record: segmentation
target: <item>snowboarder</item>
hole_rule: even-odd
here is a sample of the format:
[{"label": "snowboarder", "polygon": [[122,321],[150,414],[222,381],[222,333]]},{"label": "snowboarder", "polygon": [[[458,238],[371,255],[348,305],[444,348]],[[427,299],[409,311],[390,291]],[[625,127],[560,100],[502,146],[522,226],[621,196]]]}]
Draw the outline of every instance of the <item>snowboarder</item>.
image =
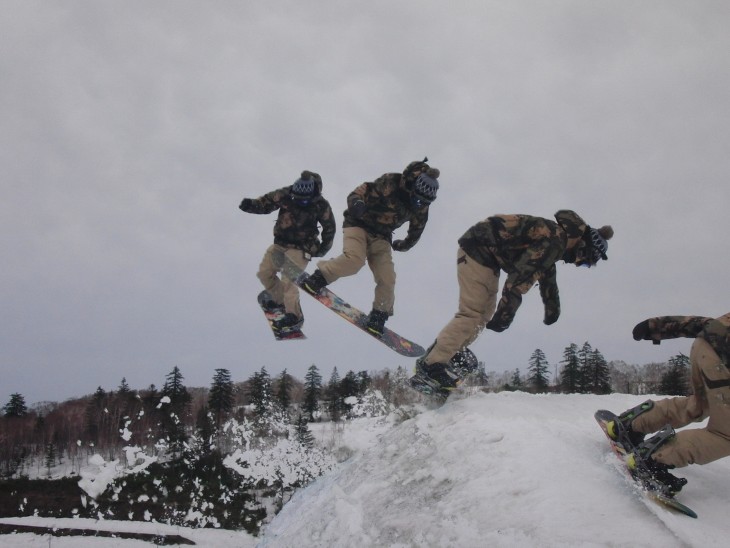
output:
[{"label": "snowboarder", "polygon": [[[393,314],[395,283],[396,277],[391,250],[404,252],[412,248],[419,240],[427,223],[430,204],[435,200],[439,186],[439,170],[429,166],[426,159],[412,162],[401,173],[386,173],[372,182],[365,182],[349,194],[343,224],[343,253],[338,257],[318,263],[317,268],[303,283],[303,288],[315,295],[324,287],[340,278],[357,274],[367,262],[373,273],[376,285],[372,309],[368,316],[367,329],[376,336],[382,336],[386,320]],[[406,222],[410,222],[406,238],[392,241],[392,233]]]},{"label": "snowboarder", "polygon": [[319,174],[305,170],[291,186],[272,191],[257,199],[243,199],[239,207],[244,212],[258,214],[267,214],[279,209],[278,217],[274,226],[274,242],[267,250],[260,265],[257,276],[273,300],[265,305],[271,309],[284,309],[285,315],[271,327],[280,330],[302,326],[303,316],[299,300],[299,289],[287,278],[281,279],[277,276],[279,268],[271,256],[277,250],[282,252],[301,268],[306,268],[311,257],[322,257],[331,249],[336,229],[336,225],[330,205],[322,195],[322,180]]},{"label": "snowboarder", "polygon": [[[522,301],[522,296],[538,281],[545,310],[544,323],[550,325],[556,322],[560,314],[560,308],[555,264],[559,260],[579,266],[594,267],[600,259],[607,260],[608,241],[614,234],[610,226],[594,229],[587,225],[580,216],[570,210],[560,210],[555,215],[557,222],[544,218],[520,214],[492,216],[472,226],[458,241],[457,264],[457,278],[459,286],[459,306],[454,318],[441,330],[434,343],[416,363],[416,375],[444,390],[454,389],[461,377],[452,364],[453,357],[472,343],[485,327],[501,333],[509,327]],[[497,305],[500,270],[508,273],[500,299]]]},{"label": "snowboarder", "polygon": [[[634,458],[643,460],[650,468],[657,479],[678,491],[687,481],[672,474],[667,470],[694,464],[705,464],[730,455],[730,342],[730,313],[715,319],[697,316],[666,316],[647,319],[636,325],[633,330],[634,340],[651,340],[658,345],[661,340],[682,337],[694,338],[690,353],[692,395],[654,401],[649,400],[619,415],[617,420],[607,424],[607,433],[616,441],[626,440],[634,447]],[[701,422],[708,418],[706,428],[673,431],[694,422]],[[660,432],[645,440],[645,434]]]}]

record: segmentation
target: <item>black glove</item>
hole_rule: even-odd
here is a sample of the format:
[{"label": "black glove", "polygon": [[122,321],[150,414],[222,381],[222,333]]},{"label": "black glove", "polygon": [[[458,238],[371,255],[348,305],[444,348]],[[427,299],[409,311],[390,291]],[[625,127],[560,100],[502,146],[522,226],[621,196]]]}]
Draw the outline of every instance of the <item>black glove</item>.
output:
[{"label": "black glove", "polygon": [[544,320],[544,324],[547,325],[551,325],[555,323],[558,319],[560,315],[560,311],[558,310],[554,310],[550,311],[546,311],[545,313]]},{"label": "black glove", "polygon": [[505,331],[509,327],[509,323],[506,323],[502,320],[493,318],[486,324],[486,328],[499,333]]},{"label": "black glove", "polygon": [[246,212],[250,209],[253,202],[253,200],[246,198],[244,199],[243,199],[239,207],[242,211]]},{"label": "black glove", "polygon": [[361,218],[365,214],[367,207],[365,203],[361,200],[356,200],[348,209],[352,216],[357,219]]},{"label": "black glove", "polygon": [[407,244],[405,240],[396,240],[392,242],[392,249],[399,252],[404,252],[410,249],[412,247],[408,244]]},{"label": "black glove", "polygon": [[649,320],[644,320],[636,325],[632,331],[633,337],[636,341],[647,340],[651,340],[652,338],[649,326]]}]

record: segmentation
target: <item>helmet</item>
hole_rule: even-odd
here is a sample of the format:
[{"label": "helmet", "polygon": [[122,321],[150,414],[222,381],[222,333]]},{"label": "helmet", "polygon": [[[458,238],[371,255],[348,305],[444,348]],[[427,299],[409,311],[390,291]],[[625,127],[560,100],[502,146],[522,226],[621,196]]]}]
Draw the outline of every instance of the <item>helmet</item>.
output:
[{"label": "helmet", "polygon": [[291,192],[295,198],[308,198],[313,196],[315,191],[315,183],[313,179],[309,179],[299,178],[291,187]]},{"label": "helmet", "polygon": [[413,186],[413,192],[416,197],[428,203],[432,202],[436,199],[439,183],[437,179],[424,172],[424,173],[419,174]]}]

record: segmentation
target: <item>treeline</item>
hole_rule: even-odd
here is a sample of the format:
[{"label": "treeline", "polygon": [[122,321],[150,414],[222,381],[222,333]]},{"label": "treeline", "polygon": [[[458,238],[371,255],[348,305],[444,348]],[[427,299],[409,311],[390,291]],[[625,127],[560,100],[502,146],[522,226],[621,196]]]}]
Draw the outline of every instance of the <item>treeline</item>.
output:
[{"label": "treeline", "polygon": [[562,360],[552,367],[541,349],[536,349],[531,355],[524,376],[518,368],[492,380],[492,384],[504,390],[522,390],[539,393],[547,392],[597,394],[621,393],[638,394],[687,395],[689,391],[690,361],[685,354],[674,355],[667,363],[652,363],[641,366],[627,364],[621,361],[608,362],[600,351],[586,342],[580,348],[574,342],[564,349]]},{"label": "treeline", "polygon": [[[272,402],[288,417],[306,422],[326,420],[339,421],[362,411],[363,404],[371,406],[373,415],[379,406],[397,407],[413,402],[416,397],[408,387],[409,372],[400,366],[396,371],[348,371],[341,376],[336,366],[326,382],[316,365],[311,365],[302,381],[283,371],[273,379],[264,367],[243,382],[234,383],[228,370],[216,368],[209,388],[187,388],[179,367],[172,368],[160,389],[153,385],[141,390],[132,390],[123,377],[116,390],[106,391],[100,386],[92,395],[59,403],[48,403],[29,410],[21,394],[12,394],[0,418],[0,477],[9,477],[17,474],[35,476],[49,475],[54,465],[65,460],[67,469],[78,473],[92,455],[99,454],[109,461],[118,458],[130,439],[153,445],[163,440],[168,448],[179,450],[192,433],[210,423],[218,430],[229,418],[241,421],[261,413]],[[551,365],[542,350],[536,349],[529,358],[523,375],[520,368],[504,373],[485,373],[483,363],[471,382],[491,391],[512,390],[543,392],[607,394],[614,393],[685,395],[688,391],[689,359],[683,353],[671,358],[668,363],[655,363],[639,366],[607,361],[601,353],[587,342],[580,347],[574,343],[566,347],[559,363]]]}]

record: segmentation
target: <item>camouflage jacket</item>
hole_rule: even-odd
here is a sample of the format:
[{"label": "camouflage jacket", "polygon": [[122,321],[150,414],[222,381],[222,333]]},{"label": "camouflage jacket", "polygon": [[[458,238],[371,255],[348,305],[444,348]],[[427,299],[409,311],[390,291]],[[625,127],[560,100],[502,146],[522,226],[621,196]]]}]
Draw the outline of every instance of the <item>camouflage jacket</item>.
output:
[{"label": "camouflage jacket", "polygon": [[[697,316],[666,316],[651,318],[637,325],[635,329],[635,338],[642,338],[646,340],[652,340],[658,343],[660,340],[677,338],[681,337],[705,339],[712,347],[726,366],[730,369],[730,313],[715,319]],[[643,325],[642,335],[636,335],[637,329]]]},{"label": "camouflage jacket", "polygon": [[522,295],[531,289],[534,284],[539,282],[540,293],[545,309],[545,318],[552,317],[556,319],[560,312],[560,305],[555,263],[562,258],[568,246],[568,236],[562,226],[556,222],[544,218],[526,215],[496,215],[474,225],[459,239],[459,244],[469,257],[482,265],[492,269],[497,273],[501,270],[505,272],[507,276],[498,305],[492,320],[505,328],[510,325],[522,301]]},{"label": "camouflage jacket", "polygon": [[[285,187],[268,193],[259,198],[251,200],[244,200],[240,207],[245,212],[257,214],[267,214],[279,209],[278,217],[274,226],[274,243],[287,247],[297,248],[318,257],[324,256],[331,248],[336,230],[336,226],[333,214],[328,201],[319,194],[305,207],[297,205],[290,194],[290,187]],[[318,224],[322,226],[321,242],[318,238],[320,234]]]},{"label": "camouflage jacket", "polygon": [[[421,236],[428,220],[429,205],[425,203],[421,208],[411,209],[410,192],[405,186],[405,181],[403,175],[396,173],[386,173],[373,182],[363,183],[350,193],[347,200],[348,208],[344,213],[344,220],[343,227],[361,227],[373,236],[381,237],[390,242],[394,231],[408,221],[409,227],[404,243],[403,250],[409,249],[417,243]],[[357,200],[365,203],[366,209],[361,217],[355,219],[350,209]]]}]

